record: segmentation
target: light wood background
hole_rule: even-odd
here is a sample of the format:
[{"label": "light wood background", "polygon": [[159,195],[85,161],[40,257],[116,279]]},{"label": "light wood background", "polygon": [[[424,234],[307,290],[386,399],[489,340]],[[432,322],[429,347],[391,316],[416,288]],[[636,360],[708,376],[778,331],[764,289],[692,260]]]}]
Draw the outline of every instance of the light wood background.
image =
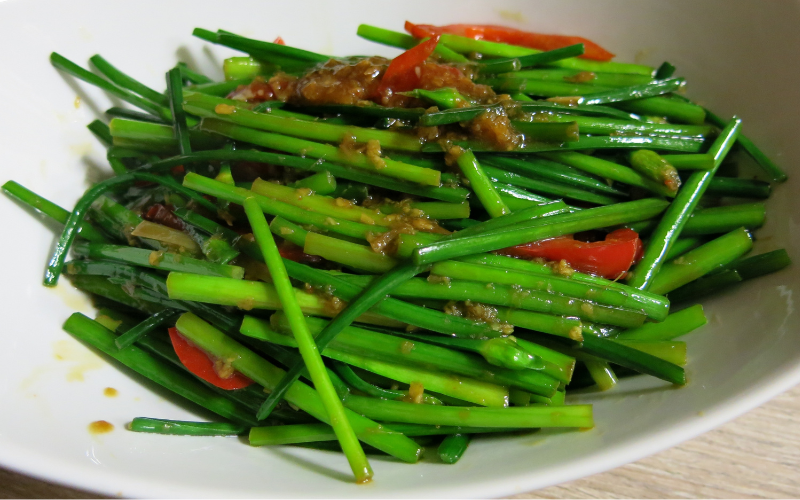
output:
[{"label": "light wood background", "polygon": [[[757,409],[718,429],[676,447],[620,468],[561,485],[519,495],[513,498],[782,498],[800,498],[800,385]],[[0,498],[100,498],[92,494],[36,480],[0,468]]]}]

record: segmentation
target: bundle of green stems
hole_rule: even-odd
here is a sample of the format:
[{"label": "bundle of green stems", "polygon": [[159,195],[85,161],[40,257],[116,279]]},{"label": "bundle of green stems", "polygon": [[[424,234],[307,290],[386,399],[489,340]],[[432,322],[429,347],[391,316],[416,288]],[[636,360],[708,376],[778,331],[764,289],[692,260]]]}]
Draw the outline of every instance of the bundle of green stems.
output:
[{"label": "bundle of green stems", "polygon": [[[245,53],[224,61],[225,80],[215,81],[180,64],[167,72],[164,93],[139,82],[98,55],[90,58],[96,74],[54,52],[50,59],[58,70],[103,89],[137,109],[115,107],[88,127],[106,146],[113,176],[90,187],[70,212],[10,180],[2,190],[25,208],[45,215],[64,227],[45,272],[45,285],[54,286],[62,274],[105,305],[94,320],[76,312],[65,324],[65,331],[148,379],[218,416],[215,422],[189,422],[137,416],[130,424],[131,431],[201,436],[248,436],[252,446],[292,445],[342,449],[357,482],[368,482],[373,474],[366,454],[385,454],[414,463],[432,441],[446,464],[460,460],[472,436],[552,427],[593,428],[592,405],[569,404],[568,391],[588,385],[605,392],[625,376],[644,373],[670,384],[685,385],[686,343],[677,339],[707,323],[698,299],[790,265],[785,249],[750,256],[754,231],[765,222],[764,200],[785,176],[741,131],[741,119],[723,120],[676,93],[686,81],[645,66],[582,60],[583,44],[547,52],[449,35],[441,39],[429,62],[472,66],[476,81],[505,98],[482,103],[452,88],[418,88],[402,93],[416,105],[317,103],[257,96],[273,79],[303,75],[329,63],[330,56],[199,27],[195,36]],[[637,231],[644,250],[627,272],[611,280],[560,262],[510,257],[507,248],[579,234],[594,240],[622,227]],[[505,117],[519,139],[502,150],[463,131],[490,115]],[[407,50],[421,42],[410,36],[362,24],[357,34],[369,40]],[[763,168],[762,180],[731,176],[726,164],[748,154]],[[180,337],[214,365],[215,377],[202,376],[174,340]],[[419,130],[462,131],[447,143],[420,140]],[[235,373],[242,385],[229,386]]]}]

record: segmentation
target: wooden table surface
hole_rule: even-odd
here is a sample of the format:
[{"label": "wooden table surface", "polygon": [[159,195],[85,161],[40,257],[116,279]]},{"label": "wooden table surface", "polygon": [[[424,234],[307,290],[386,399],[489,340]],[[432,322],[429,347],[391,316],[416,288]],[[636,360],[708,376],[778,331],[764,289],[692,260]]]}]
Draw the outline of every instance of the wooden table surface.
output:
[{"label": "wooden table surface", "polygon": [[[715,430],[683,444],[637,462],[613,470],[561,485],[519,495],[515,498],[800,498],[800,385],[757,409]],[[0,498],[100,498],[90,493],[63,487],[29,478],[0,468]]]}]

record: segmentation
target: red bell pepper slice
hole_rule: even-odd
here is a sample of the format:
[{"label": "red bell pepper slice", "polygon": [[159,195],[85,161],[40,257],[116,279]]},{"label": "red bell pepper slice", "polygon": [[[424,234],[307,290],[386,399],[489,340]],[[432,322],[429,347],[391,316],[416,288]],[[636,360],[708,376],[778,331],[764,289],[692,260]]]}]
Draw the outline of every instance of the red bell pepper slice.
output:
[{"label": "red bell pepper slice", "polygon": [[220,376],[214,368],[215,362],[207,353],[190,343],[177,329],[173,327],[168,330],[173,347],[182,364],[193,374],[207,382],[217,387],[227,390],[241,389],[250,385],[254,382],[247,377],[239,373],[234,371],[230,377],[224,378]]},{"label": "red bell pepper slice", "polygon": [[418,87],[421,80],[422,66],[434,51],[439,41],[440,37],[437,35],[409,49],[393,59],[384,73],[377,91],[378,96],[388,97],[390,93],[410,91]]},{"label": "red bell pepper slice", "polygon": [[573,269],[585,273],[598,275],[611,280],[621,279],[634,263],[641,259],[643,251],[641,240],[636,232],[630,229],[624,228],[613,231],[606,236],[605,241],[587,243],[575,240],[572,235],[537,241],[513,247],[502,250],[505,254],[528,259],[541,258],[553,261],[565,260]]},{"label": "red bell pepper slice", "polygon": [[583,37],[534,33],[506,27],[493,25],[475,25],[459,24],[442,26],[424,25],[416,25],[406,20],[405,28],[409,33],[418,38],[425,38],[443,34],[452,34],[474,39],[503,43],[547,51],[580,43],[584,43],[585,51],[581,58],[603,61],[609,61],[615,56],[597,44]]}]

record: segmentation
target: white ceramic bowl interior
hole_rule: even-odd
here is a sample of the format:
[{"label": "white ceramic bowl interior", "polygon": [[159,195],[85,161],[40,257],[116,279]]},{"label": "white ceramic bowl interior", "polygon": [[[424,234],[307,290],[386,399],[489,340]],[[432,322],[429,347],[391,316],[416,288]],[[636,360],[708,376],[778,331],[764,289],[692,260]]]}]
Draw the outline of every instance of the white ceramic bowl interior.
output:
[{"label": "white ceramic bowl interior", "polygon": [[[56,232],[6,198],[0,197],[2,343],[0,347],[0,465],[42,478],[111,495],[174,497],[310,497],[485,497],[517,493],[588,475],[632,461],[704,432],[756,406],[800,381],[800,342],[793,296],[800,279],[797,265],[705,301],[711,324],[686,338],[689,344],[688,386],[678,390],[645,376],[626,380],[609,394],[573,398],[595,403],[597,428],[587,432],[545,432],[531,436],[476,440],[460,463],[450,466],[428,461],[412,466],[374,457],[375,482],[361,488],[350,483],[346,461],[339,455],[289,447],[253,449],[237,439],[176,437],[136,434],[123,429],[134,416],[191,419],[207,417],[190,405],[175,404],[161,391],[126,370],[115,368],[64,333],[60,326],[72,311],[93,312],[90,303],[65,280],[54,291],[41,286],[44,265]],[[505,24],[540,31],[588,36],[619,55],[617,59],[657,65],[668,59],[689,82],[689,94],[726,117],[736,113],[744,119],[744,131],[791,174],[789,182],[774,189],[766,226],[758,232],[757,252],[784,247],[800,262],[797,194],[799,165],[800,65],[800,13],[797,2],[713,1],[418,1],[170,2],[147,0],[136,2],[13,0],[0,2],[0,181],[12,179],[69,208],[90,182],[107,172],[103,149],[84,126],[118,101],[51,68],[47,56],[53,49],[83,65],[95,52],[154,88],[164,88],[164,72],[179,60],[218,78],[222,59],[234,53],[191,37],[193,27],[221,28],[268,40],[280,35],[290,44],[330,54],[395,54],[399,52],[355,37],[357,24],[364,22],[401,30],[404,19],[440,24],[460,22]],[[86,425],[101,418],[115,424],[114,432],[92,437]],[[120,391],[116,399],[103,396],[106,386]]]}]

